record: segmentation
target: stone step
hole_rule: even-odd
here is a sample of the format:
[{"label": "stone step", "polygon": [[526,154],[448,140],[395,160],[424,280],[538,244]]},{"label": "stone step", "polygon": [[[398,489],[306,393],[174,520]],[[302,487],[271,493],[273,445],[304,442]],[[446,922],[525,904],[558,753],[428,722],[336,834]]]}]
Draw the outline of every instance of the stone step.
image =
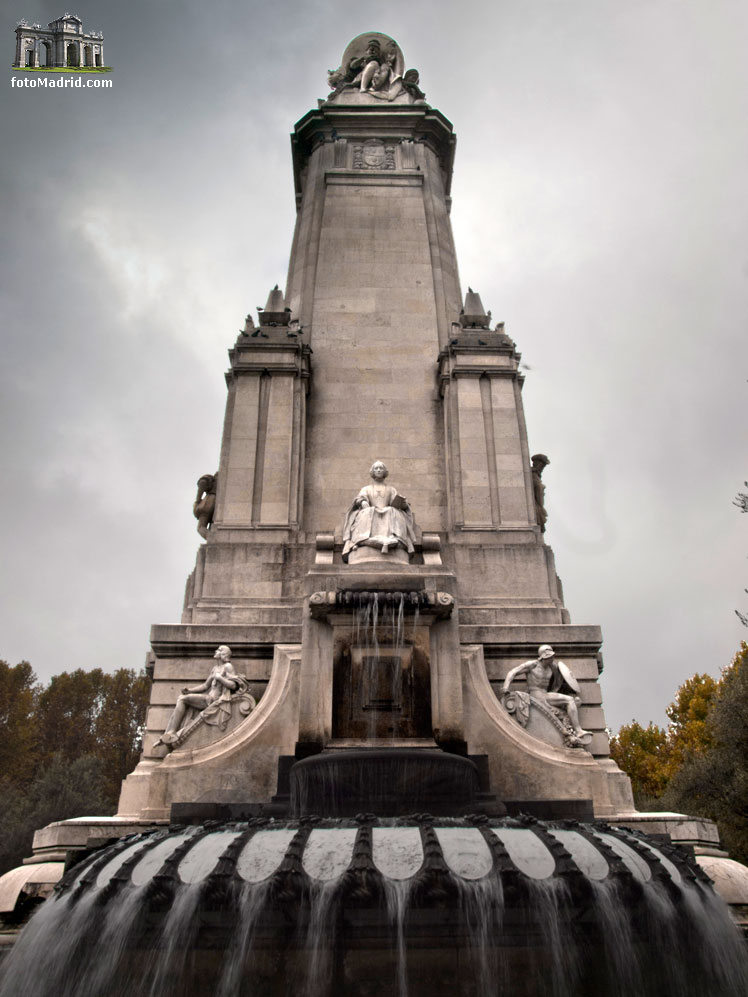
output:
[{"label": "stone step", "polygon": [[332,738],[325,746],[325,751],[362,750],[369,749],[376,750],[401,748],[438,750],[438,746],[435,740],[430,738],[393,738],[389,739],[383,738],[360,739],[350,738]]}]

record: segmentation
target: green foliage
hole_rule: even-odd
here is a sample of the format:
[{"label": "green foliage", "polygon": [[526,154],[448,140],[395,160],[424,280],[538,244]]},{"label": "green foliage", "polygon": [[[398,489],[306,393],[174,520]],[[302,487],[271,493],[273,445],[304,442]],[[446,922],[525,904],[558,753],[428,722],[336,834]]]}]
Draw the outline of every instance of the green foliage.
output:
[{"label": "green foliage", "polygon": [[645,727],[633,720],[630,724],[622,726],[617,735],[612,737],[610,747],[612,759],[630,776],[636,805],[641,809],[651,809],[664,791],[672,774],[672,750],[666,730],[652,723]]},{"label": "green foliage", "polygon": [[45,765],[56,755],[71,760],[87,755],[96,755],[105,764],[107,797],[112,805],[116,804],[121,781],[135,765],[140,749],[140,731],[148,701],[150,682],[146,675],[123,668],[110,675],[97,668],[88,672],[79,669],[70,673],[64,672],[52,678],[48,686],[39,693],[35,719],[45,732],[37,749],[40,762]]},{"label": "green foliage", "polygon": [[55,755],[25,790],[4,777],[0,782],[3,804],[2,834],[0,838],[0,874],[20,864],[31,852],[33,837],[35,831],[54,821],[80,816],[109,814],[113,811],[107,800],[105,765],[101,759],[87,754],[70,763],[61,755]]},{"label": "green foliage", "polygon": [[145,673],[137,674],[131,670],[121,669],[111,675],[106,675],[107,684],[101,707],[94,724],[94,733],[97,745],[96,754],[105,764],[107,798],[116,804],[119,795],[121,781],[135,767],[142,747],[142,730],[150,693],[150,680]]},{"label": "green foliage", "polygon": [[674,769],[679,768],[687,757],[705,752],[713,744],[713,736],[709,719],[710,709],[715,699],[720,684],[708,674],[697,674],[684,682],[677,692],[675,700],[667,708],[666,713],[670,721],[668,732],[669,745],[673,756],[672,763]]},{"label": "green foliage", "polygon": [[64,672],[53,677],[47,687],[40,693],[35,718],[45,732],[40,747],[42,762],[48,762],[55,753],[70,759],[93,753],[96,748],[95,726],[97,718],[102,709],[105,692],[105,677],[102,669],[95,669],[89,672],[79,669],[70,673]]},{"label": "green foliage", "polygon": [[703,752],[689,755],[675,774],[664,796],[664,802],[670,807],[681,809],[716,820],[725,846],[733,857],[742,862],[748,862],[748,644],[743,642],[731,665],[724,671],[707,719],[712,741]]},{"label": "green foliage", "polygon": [[630,777],[636,805],[640,809],[662,809],[661,798],[671,780],[687,758],[703,753],[711,745],[713,737],[708,717],[719,686],[718,682],[706,674],[697,674],[683,683],[666,712],[670,722],[666,729],[651,723],[645,728],[635,721],[621,727],[617,735],[611,737],[611,755],[616,762]]},{"label": "green foliage", "polygon": [[13,667],[0,660],[0,773],[11,777],[16,784],[23,785],[29,782],[33,775],[36,764],[34,753],[36,737],[32,718],[34,714],[37,690],[36,678],[28,662],[22,662]]},{"label": "green foliage", "polygon": [[88,814],[109,814],[115,811],[122,779],[133,769],[141,748],[142,726],[149,697],[150,681],[145,674],[123,668],[110,675],[97,668],[89,672],[80,669],[55,675],[46,687],[38,685],[30,664],[23,662],[13,667],[0,661],[0,789],[3,801],[3,819],[0,840],[0,874],[30,854],[33,831],[52,821]]},{"label": "green foliage", "polygon": [[731,665],[724,669],[719,681],[706,674],[697,674],[683,683],[666,712],[670,722],[666,730],[650,723],[646,729],[635,721],[622,727],[611,740],[611,756],[631,778],[636,804],[641,809],[668,809],[707,817],[717,821],[723,843],[733,857],[748,863],[748,645],[744,641]]}]

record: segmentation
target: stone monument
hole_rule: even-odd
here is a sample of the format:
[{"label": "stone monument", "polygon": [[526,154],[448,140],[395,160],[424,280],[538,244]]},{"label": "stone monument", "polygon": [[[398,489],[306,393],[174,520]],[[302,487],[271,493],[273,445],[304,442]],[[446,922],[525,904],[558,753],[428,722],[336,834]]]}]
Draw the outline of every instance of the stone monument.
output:
[{"label": "stone monument", "polygon": [[29,24],[25,19],[18,22],[16,29],[16,49],[13,67],[31,69],[46,68],[85,67],[104,68],[103,43],[103,33],[99,31],[84,32],[81,17],[66,12],[43,28],[40,23]]},{"label": "stone monument", "polygon": [[[142,760],[124,785],[119,812],[129,820],[165,820],[198,799],[203,807],[251,804],[257,814],[273,811],[290,792],[285,773],[296,758],[369,743],[366,731],[393,729],[403,749],[441,750],[477,761],[485,794],[510,811],[560,817],[609,817],[634,811],[629,782],[610,759],[599,677],[602,668],[600,628],[571,623],[544,530],[537,455],[531,462],[521,395],[520,353],[501,325],[494,326],[476,290],[461,295],[449,215],[455,136],[450,122],[427,104],[397,43],[379,32],[354,38],[330,78],[331,94],[296,124],[292,145],[298,214],[285,291],[275,285],[255,322],[250,316],[229,352],[228,397],[218,473],[201,478],[195,510],[203,540],[187,588],[181,624],[157,624],[151,632],[153,688]],[[257,705],[237,726],[201,725],[201,746],[166,745],[180,688],[206,681],[215,647],[227,643]],[[376,634],[380,655],[397,679],[421,690],[412,720],[402,719],[411,699],[402,692],[350,704],[349,669],[366,676],[374,611],[381,617],[386,597],[401,607],[401,636]],[[503,681],[513,671],[517,688],[505,703],[519,703],[533,674],[515,667],[534,657],[540,644],[553,645],[565,666],[573,698],[542,705],[537,685],[524,727],[502,704]],[[356,617],[368,592],[369,629]],[[370,484],[359,486],[373,459]],[[548,690],[545,700],[569,694]]]},{"label": "stone monument", "polygon": [[[567,823],[576,820],[650,828],[725,862],[713,824],[676,815],[638,815],[628,779],[611,760],[602,701],[600,628],[571,622],[546,535],[542,453],[531,458],[522,402],[520,352],[471,287],[462,299],[449,214],[455,138],[451,123],[427,102],[397,43],[378,32],[354,38],[329,78],[331,93],[298,121],[291,136],[297,215],[285,291],[274,286],[256,322],[248,317],[229,353],[226,414],[217,475],[200,478],[195,509],[202,540],[186,589],[181,621],[153,625],[147,666],[153,682],[141,760],[123,784],[117,818],[57,824],[36,834],[34,862],[53,865],[93,839],[176,823],[206,826],[148,839],[148,858],[137,855],[142,843],[115,845],[67,888],[70,905],[85,893],[101,905],[129,878],[153,911],[173,903],[187,926],[182,886],[205,883],[192,897],[215,932],[230,931],[215,911],[236,910],[244,940],[222,968],[221,992],[236,993],[259,910],[301,918],[295,936],[306,953],[326,951],[320,931],[334,904],[351,938],[335,993],[406,992],[366,989],[367,959],[356,969],[355,951],[382,950],[370,911],[390,911],[403,955],[403,912],[410,901],[425,912],[439,905],[451,915],[424,921],[424,993],[456,993],[451,967],[438,985],[430,979],[429,959],[441,960],[463,911],[470,911],[467,947],[488,950],[502,934],[502,904],[538,926],[529,963],[512,956],[516,981],[555,975],[561,898],[574,898],[567,922],[603,924],[601,910],[626,909],[616,891],[625,878],[633,920],[619,926],[623,938],[648,902],[641,883],[699,884],[701,872],[624,832]],[[294,974],[276,961],[267,969],[279,994]],[[274,951],[272,920],[263,923],[260,945]],[[564,873],[560,894],[537,882]],[[615,973],[631,953],[599,963]],[[85,904],[77,908],[83,939],[89,931]],[[466,881],[492,883],[468,899]],[[506,992],[546,993],[541,984]],[[688,938],[688,917],[672,936]],[[242,821],[216,831],[212,820]],[[319,886],[334,879],[340,892]]]}]

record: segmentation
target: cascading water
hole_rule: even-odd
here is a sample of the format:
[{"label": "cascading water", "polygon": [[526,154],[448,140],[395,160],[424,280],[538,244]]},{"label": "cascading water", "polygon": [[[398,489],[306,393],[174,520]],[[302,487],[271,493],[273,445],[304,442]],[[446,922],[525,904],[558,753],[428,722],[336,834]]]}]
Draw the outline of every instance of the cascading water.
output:
[{"label": "cascading water", "polygon": [[76,866],[26,928],[8,962],[0,991],[1,997],[122,997],[134,994],[272,995],[417,997],[511,995],[515,997],[656,997],[737,997],[748,992],[748,962],[741,937],[699,869],[675,849],[656,846],[630,831],[569,823],[550,825],[527,819],[405,817],[387,820],[363,816],[349,820],[307,819],[278,823],[269,820],[157,832],[119,842]]},{"label": "cascading water", "polygon": [[[364,591],[349,593],[354,607],[353,622],[353,642],[362,648],[368,688],[376,691],[375,696],[380,709],[396,711],[402,707],[402,653],[405,635],[404,619],[406,597],[414,597],[416,610],[418,606],[417,593]],[[375,709],[369,709],[366,735],[370,739],[376,738],[378,717]],[[381,646],[386,646],[388,652],[385,660],[380,652]]]}]

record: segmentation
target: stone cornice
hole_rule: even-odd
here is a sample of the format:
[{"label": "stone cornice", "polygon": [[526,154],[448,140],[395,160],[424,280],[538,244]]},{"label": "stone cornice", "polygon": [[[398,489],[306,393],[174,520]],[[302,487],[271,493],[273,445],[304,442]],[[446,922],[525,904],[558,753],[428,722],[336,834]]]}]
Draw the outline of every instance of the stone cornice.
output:
[{"label": "stone cornice", "polygon": [[445,194],[450,192],[456,140],[452,125],[439,111],[425,104],[372,106],[322,104],[318,109],[310,111],[297,122],[291,137],[295,188],[297,199],[302,194],[302,172],[311,154],[320,143],[333,141],[333,137],[350,139],[363,136],[394,140],[411,139],[424,142],[437,153],[444,176]]},{"label": "stone cornice", "polygon": [[268,341],[256,340],[246,337],[241,337],[229,352],[231,368],[225,375],[227,384],[238,374],[261,374],[265,372],[269,374],[288,374],[308,380],[311,372],[311,347],[301,342],[282,339],[271,334]]},{"label": "stone cornice", "polygon": [[440,352],[437,359],[438,379],[442,396],[449,380],[464,377],[504,377],[515,378],[522,383],[523,377],[519,370],[520,355],[505,337],[500,337],[486,329],[482,334],[486,339],[480,343],[474,333],[470,335],[470,342],[466,341],[468,337],[459,336],[452,340],[449,346]]}]

